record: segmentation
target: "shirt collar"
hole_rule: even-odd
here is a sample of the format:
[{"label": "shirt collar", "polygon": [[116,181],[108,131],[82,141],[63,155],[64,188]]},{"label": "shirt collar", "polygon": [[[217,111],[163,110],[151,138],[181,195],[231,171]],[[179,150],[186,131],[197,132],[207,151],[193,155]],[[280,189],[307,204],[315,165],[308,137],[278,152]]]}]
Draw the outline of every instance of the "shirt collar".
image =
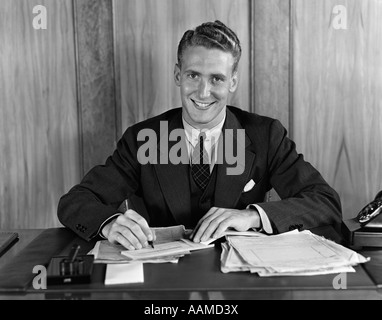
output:
[{"label": "shirt collar", "polygon": [[194,148],[197,143],[198,143],[198,138],[201,131],[205,132],[206,136],[206,137],[205,141],[210,144],[214,145],[218,140],[222,131],[223,126],[226,118],[226,113],[225,113],[223,118],[217,125],[210,129],[202,129],[202,130],[195,128],[192,126],[182,117],[183,126],[185,131],[185,133],[187,140],[191,143]]}]

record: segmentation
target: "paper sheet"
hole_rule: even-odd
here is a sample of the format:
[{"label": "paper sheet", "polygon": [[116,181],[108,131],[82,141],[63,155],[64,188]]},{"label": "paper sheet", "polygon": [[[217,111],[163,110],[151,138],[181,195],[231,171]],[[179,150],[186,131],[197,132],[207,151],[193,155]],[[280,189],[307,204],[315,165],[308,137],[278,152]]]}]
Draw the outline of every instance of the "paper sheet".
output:
[{"label": "paper sheet", "polygon": [[144,248],[139,250],[131,251],[127,250],[120,252],[125,256],[133,260],[139,260],[155,258],[159,258],[169,256],[190,254],[191,251],[198,250],[206,249],[214,246],[213,244],[207,245],[200,243],[195,243],[187,239],[181,239],[181,240],[169,242],[158,244],[156,243],[154,248]]},{"label": "paper sheet", "polygon": [[158,244],[170,242],[175,241],[182,239],[187,238],[192,231],[193,230],[184,229],[186,228],[182,225],[178,225],[178,226],[165,227],[157,228],[152,228],[151,230],[155,233],[156,237],[155,243]]},{"label": "paper sheet", "polygon": [[[239,236],[258,237],[266,237],[268,236],[264,234],[259,232],[253,231],[239,231],[231,230],[227,230],[223,233],[222,237],[227,236]],[[208,245],[217,240],[216,238],[210,238],[206,240],[200,243],[207,245]]]},{"label": "paper sheet", "polygon": [[108,264],[106,268],[105,281],[105,285],[125,284],[134,283],[144,283],[144,277],[143,264],[136,262],[137,263],[123,264]]},{"label": "paper sheet", "polygon": [[[88,254],[93,254],[95,258],[94,263],[118,264],[123,263],[128,263],[133,260],[122,254],[122,251],[126,251],[126,248],[120,245],[112,244],[107,240],[103,240],[97,242],[95,246]],[[178,263],[179,255],[175,256],[169,256],[160,258],[156,257],[149,259],[147,259],[143,262],[148,263]]]}]

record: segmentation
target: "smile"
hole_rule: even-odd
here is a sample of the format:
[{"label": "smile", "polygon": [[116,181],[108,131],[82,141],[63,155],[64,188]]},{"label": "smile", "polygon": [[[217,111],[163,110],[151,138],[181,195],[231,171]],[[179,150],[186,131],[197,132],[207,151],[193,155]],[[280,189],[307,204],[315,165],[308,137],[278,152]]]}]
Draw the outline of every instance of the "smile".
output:
[{"label": "smile", "polygon": [[206,109],[213,105],[216,102],[209,102],[205,103],[199,102],[196,101],[191,99],[191,100],[198,109]]}]

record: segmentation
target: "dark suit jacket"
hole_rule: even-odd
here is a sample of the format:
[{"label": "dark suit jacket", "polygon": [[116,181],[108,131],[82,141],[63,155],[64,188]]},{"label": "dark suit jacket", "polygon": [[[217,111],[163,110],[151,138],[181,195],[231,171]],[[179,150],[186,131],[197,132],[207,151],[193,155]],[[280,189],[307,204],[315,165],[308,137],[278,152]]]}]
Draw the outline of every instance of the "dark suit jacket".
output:
[{"label": "dark suit jacket", "polygon": [[[246,134],[245,143],[245,163],[244,172],[240,175],[226,175],[228,163],[218,164],[214,201],[215,207],[244,209],[248,204],[258,204],[264,209],[270,219],[275,232],[285,232],[297,226],[307,229],[323,225],[332,225],[339,224],[341,220],[341,205],[338,195],[324,180],[317,170],[304,160],[302,155],[296,152],[294,142],[287,138],[287,132],[279,121],[243,111],[234,107],[228,107],[224,129],[244,129]],[[167,121],[169,133],[174,129],[182,128],[182,108],[176,108],[128,128],[118,143],[116,151],[109,157],[104,165],[95,167],[87,173],[83,180],[59,200],[58,215],[60,222],[87,240],[95,236],[101,224],[116,212],[123,199],[131,199],[136,210],[147,219],[151,227],[184,224],[189,221],[191,204],[188,164],[151,164],[141,165],[137,158],[138,148],[146,142],[137,141],[138,131],[147,128],[154,130],[159,138],[161,121]],[[282,200],[264,203],[265,194],[273,187]],[[249,192],[243,192],[244,187],[252,178],[256,184]],[[176,143],[169,141],[169,150]],[[167,136],[159,139],[168,139]]]}]

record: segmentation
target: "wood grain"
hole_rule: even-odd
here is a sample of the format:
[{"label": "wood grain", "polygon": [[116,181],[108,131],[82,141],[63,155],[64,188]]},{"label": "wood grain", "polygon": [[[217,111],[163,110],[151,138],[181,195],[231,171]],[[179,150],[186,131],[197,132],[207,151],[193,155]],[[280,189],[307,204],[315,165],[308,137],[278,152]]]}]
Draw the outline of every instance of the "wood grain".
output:
[{"label": "wood grain", "polygon": [[[73,9],[71,0],[52,1],[34,0],[2,0],[1,4],[0,29],[0,183],[0,228],[37,228],[59,226],[56,214],[58,198],[79,180],[78,145],[78,134],[75,81],[75,58],[72,15]],[[45,5],[48,13],[48,23],[47,30],[35,30],[32,25],[34,16],[32,10],[35,5]]]},{"label": "wood grain", "polygon": [[231,99],[231,103],[245,110],[250,110],[249,55],[250,45],[249,1],[245,0],[131,0],[114,0],[115,52],[117,84],[117,100],[120,105],[122,120],[121,130],[123,131],[130,125],[173,108],[180,106],[179,88],[175,86],[173,76],[174,67],[176,62],[176,54],[178,43],[186,30],[191,29],[203,22],[218,19],[230,26],[238,35],[242,44],[243,53],[240,65],[240,83],[238,89]]},{"label": "wood grain", "polygon": [[253,45],[252,60],[253,64],[252,73],[252,79],[253,83],[252,88],[252,99],[254,107],[253,111],[259,114],[268,116],[279,119],[288,130],[290,126],[289,120],[290,116],[289,112],[290,108],[290,90],[291,86],[290,79],[290,0],[257,0],[252,2],[252,39]]},{"label": "wood grain", "polygon": [[[342,201],[344,218],[351,218],[382,189],[382,53],[381,49],[382,29],[382,2],[377,0],[360,1],[354,0],[341,1],[335,0],[316,1],[312,0],[293,0],[294,18],[293,24],[294,32],[294,84],[293,127],[295,140],[299,149],[321,172],[330,184],[339,192]],[[337,5],[343,5],[347,8],[348,24],[346,31],[333,29],[333,8]]]},{"label": "wood grain", "polygon": [[85,173],[95,165],[104,164],[106,158],[115,150],[117,137],[116,121],[117,115],[115,93],[114,62],[112,0],[75,0],[75,16],[77,55],[77,78],[79,119],[81,127],[81,151],[82,167],[81,174]]}]

